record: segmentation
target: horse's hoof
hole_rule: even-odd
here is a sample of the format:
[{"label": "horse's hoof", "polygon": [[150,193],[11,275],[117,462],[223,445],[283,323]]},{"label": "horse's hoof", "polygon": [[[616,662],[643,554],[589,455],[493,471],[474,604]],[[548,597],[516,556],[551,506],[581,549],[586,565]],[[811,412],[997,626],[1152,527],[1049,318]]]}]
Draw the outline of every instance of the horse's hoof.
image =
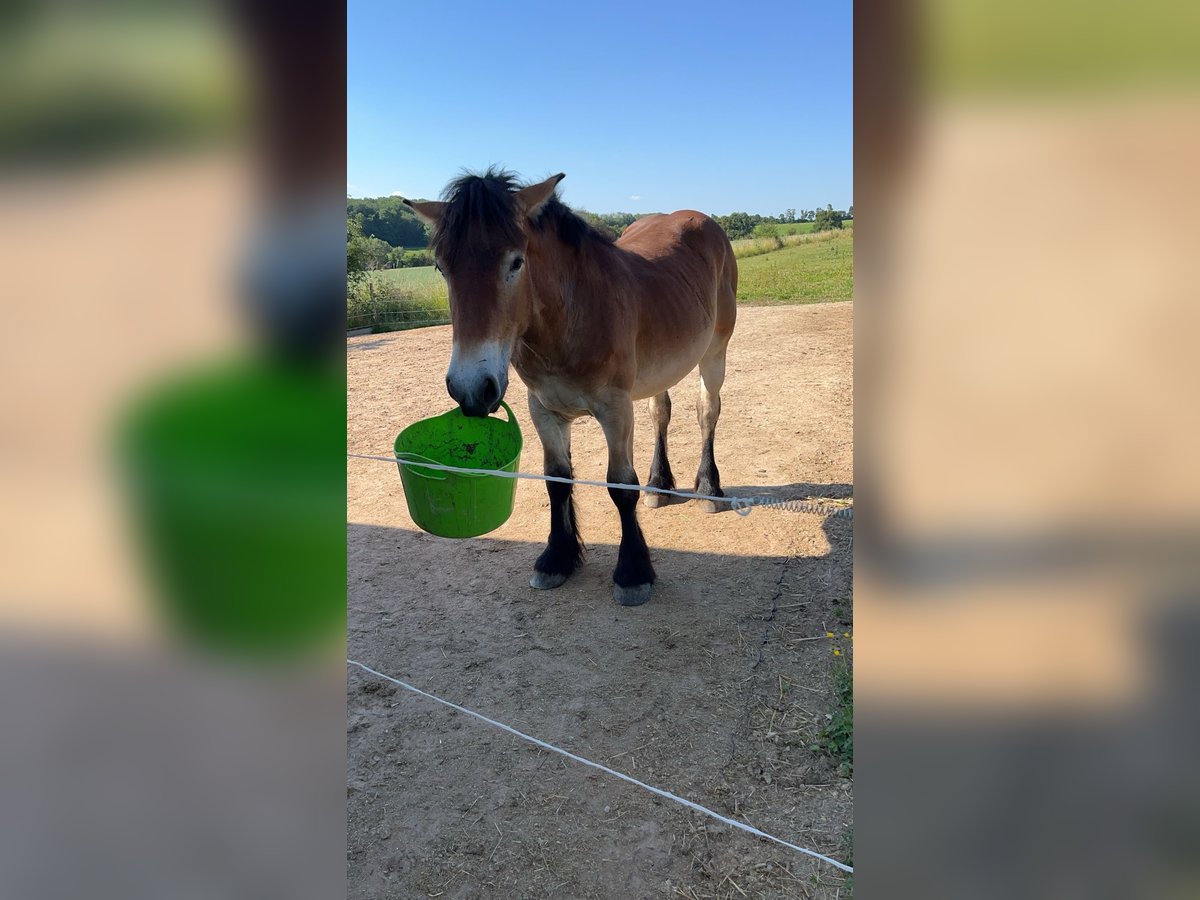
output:
[{"label": "horse's hoof", "polygon": [[529,582],[531,587],[540,590],[547,590],[557,588],[567,581],[568,576],[564,574],[558,574],[546,573],[535,571]]},{"label": "horse's hoof", "polygon": [[703,513],[710,514],[719,512],[730,508],[730,503],[702,499],[695,501],[697,509]]},{"label": "horse's hoof", "polygon": [[615,601],[622,606],[638,606],[644,604],[651,598],[652,590],[652,583],[646,583],[641,585],[626,587],[614,584],[613,593]]},{"label": "horse's hoof", "polygon": [[666,495],[651,493],[647,492],[644,497],[644,504],[647,508],[654,509],[666,505],[668,499]]}]

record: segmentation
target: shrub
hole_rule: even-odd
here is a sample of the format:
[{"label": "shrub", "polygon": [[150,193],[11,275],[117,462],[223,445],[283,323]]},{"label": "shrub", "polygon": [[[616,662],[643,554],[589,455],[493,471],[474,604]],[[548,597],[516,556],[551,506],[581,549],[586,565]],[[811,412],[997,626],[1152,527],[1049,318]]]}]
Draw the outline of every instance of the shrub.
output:
[{"label": "shrub", "polygon": [[826,209],[817,211],[814,223],[814,232],[843,228],[843,214],[839,211],[835,211],[830,204]]},{"label": "shrub", "polygon": [[755,217],[743,212],[735,212],[725,216],[714,216],[715,221],[724,229],[728,237],[733,240],[750,236],[757,224],[761,221],[761,217]]},{"label": "shrub", "polygon": [[353,287],[360,283],[364,277],[367,269],[367,254],[365,250],[361,224],[355,219],[347,218],[347,280],[349,285]]}]

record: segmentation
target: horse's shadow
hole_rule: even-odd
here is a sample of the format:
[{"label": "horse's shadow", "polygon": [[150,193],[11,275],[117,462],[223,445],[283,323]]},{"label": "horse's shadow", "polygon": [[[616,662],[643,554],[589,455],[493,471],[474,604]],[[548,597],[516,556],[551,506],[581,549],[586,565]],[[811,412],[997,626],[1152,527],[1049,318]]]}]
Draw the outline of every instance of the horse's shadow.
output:
[{"label": "horse's shadow", "polygon": [[[778,759],[797,772],[820,772],[820,757],[803,743],[762,751],[758,736],[784,702],[785,684],[797,685],[789,700],[818,726],[835,703],[831,680],[836,659],[826,631],[851,630],[853,524],[827,517],[821,525],[827,540],[776,552],[756,546],[751,531],[722,546],[697,551],[654,545],[650,548],[659,579],[650,603],[630,608],[613,603],[611,575],[620,551],[615,536],[589,544],[588,560],[562,587],[538,592],[526,580],[545,545],[505,525],[494,535],[456,541],[401,527],[348,524],[347,644],[349,656],[542,738],[557,741],[586,756],[627,765],[636,752],[637,772],[687,767],[697,785],[721,785],[703,803],[753,797],[761,815],[799,827],[814,802],[831,809],[834,783],[755,793],[763,759]],[[546,789],[547,777],[562,779],[559,790],[580,798],[563,812],[586,822],[606,786],[542,771],[545,755],[513,752],[518,746],[414,698],[402,697],[356,668],[347,677],[347,740],[350,882],[365,885],[378,861],[396,852],[380,838],[377,823],[410,830],[413,859],[438,858],[452,841],[465,840],[452,858],[484,860],[495,842],[485,835],[422,826],[420,808],[433,790],[445,808],[469,812],[481,793],[502,782],[511,797]],[[630,872],[649,885],[662,871],[638,850],[644,829],[616,829],[614,841]],[[494,813],[506,834],[537,827],[541,805],[510,802]],[[409,896],[418,872],[400,868],[396,888]],[[665,833],[667,842],[682,834],[682,825]]]}]

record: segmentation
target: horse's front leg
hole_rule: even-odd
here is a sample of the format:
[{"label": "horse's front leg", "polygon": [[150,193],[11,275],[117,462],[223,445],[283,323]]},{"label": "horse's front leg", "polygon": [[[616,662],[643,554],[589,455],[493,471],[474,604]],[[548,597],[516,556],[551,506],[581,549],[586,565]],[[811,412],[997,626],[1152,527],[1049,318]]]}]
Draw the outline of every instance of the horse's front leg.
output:
[{"label": "horse's front leg", "polygon": [[[584,547],[578,531],[573,495],[573,485],[559,482],[546,482],[551,505],[551,526],[547,547],[535,562],[535,571],[530,581],[531,586],[538,589],[551,589],[562,585],[582,562]],[[528,396],[528,403],[532,419],[544,449],[544,474],[553,476],[571,478],[573,473],[570,455],[571,420],[547,410],[530,389]]]},{"label": "horse's front leg", "polygon": [[[638,491],[609,488],[610,495],[619,512],[622,532],[617,565],[613,575],[615,600],[622,605],[631,606],[641,605],[650,599],[655,574],[644,537],[637,519]],[[611,398],[594,412],[605,434],[609,452],[607,480],[615,484],[640,484],[633,465],[633,439],[634,417],[633,402],[628,393]]]}]

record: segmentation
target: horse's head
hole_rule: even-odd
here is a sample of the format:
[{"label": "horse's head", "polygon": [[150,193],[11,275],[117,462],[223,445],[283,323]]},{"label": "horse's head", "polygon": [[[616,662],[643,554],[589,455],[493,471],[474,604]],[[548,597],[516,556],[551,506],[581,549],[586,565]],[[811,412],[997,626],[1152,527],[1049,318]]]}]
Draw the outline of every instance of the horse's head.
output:
[{"label": "horse's head", "polygon": [[532,309],[532,295],[526,260],[530,221],[553,195],[562,173],[533,186],[519,187],[512,175],[490,169],[482,175],[468,174],[452,183],[443,194],[444,201],[402,201],[432,228],[431,247],[437,268],[448,283],[454,346],[446,378],[447,390],[466,415],[481,417],[497,410],[508,386],[508,369],[515,342],[529,325]]}]

